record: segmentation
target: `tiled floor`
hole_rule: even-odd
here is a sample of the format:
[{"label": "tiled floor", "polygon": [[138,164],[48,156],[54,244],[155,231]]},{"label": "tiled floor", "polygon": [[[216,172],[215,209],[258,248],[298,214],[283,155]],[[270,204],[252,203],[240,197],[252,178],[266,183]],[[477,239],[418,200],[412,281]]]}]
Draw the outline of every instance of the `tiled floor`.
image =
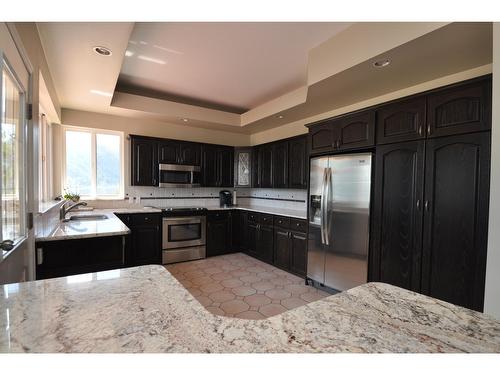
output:
[{"label": "tiled floor", "polygon": [[250,319],[263,319],[323,298],[328,294],[305,284],[303,279],[241,253],[237,253],[200,260],[169,265],[165,266],[207,310],[218,315]]}]

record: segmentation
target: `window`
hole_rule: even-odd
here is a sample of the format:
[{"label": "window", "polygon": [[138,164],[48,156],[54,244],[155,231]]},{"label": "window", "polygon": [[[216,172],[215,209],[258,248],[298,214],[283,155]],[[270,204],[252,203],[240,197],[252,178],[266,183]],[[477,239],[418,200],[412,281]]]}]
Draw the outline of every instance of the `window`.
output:
[{"label": "window", "polygon": [[122,199],[124,195],[123,170],[123,133],[111,131],[83,128],[65,127],[63,129],[63,179],[62,186],[67,191],[78,194],[85,199]]},{"label": "window", "polygon": [[20,167],[24,164],[24,142],[25,98],[24,91],[7,65],[2,66],[1,89],[1,139],[0,170],[1,174],[0,183],[2,199],[1,204],[1,240],[11,240],[15,242],[26,236],[25,221],[24,168]]},{"label": "window", "polygon": [[50,122],[44,112],[45,112],[41,106],[40,109],[40,118],[39,125],[40,123],[39,142],[39,200],[42,202],[50,201],[53,197],[52,186],[52,127]]}]

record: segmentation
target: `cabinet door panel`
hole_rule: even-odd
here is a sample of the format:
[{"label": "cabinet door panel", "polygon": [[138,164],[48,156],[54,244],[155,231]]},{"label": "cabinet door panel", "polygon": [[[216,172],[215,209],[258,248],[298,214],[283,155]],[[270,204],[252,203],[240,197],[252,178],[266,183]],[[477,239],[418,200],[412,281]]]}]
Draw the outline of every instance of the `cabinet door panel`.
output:
[{"label": "cabinet door panel", "polygon": [[416,140],[425,138],[425,133],[426,99],[423,95],[422,97],[415,98],[394,103],[384,106],[377,111],[377,143],[382,144],[393,143],[405,141]]},{"label": "cabinet door panel", "polygon": [[275,228],[274,233],[274,265],[283,269],[288,270],[290,266],[290,244],[289,231]]},{"label": "cabinet door panel", "polygon": [[424,150],[424,141],[416,141],[378,147],[376,153],[376,166],[375,189],[373,208],[372,232],[373,236],[372,255],[370,275],[371,280],[380,281],[416,291],[420,291],[420,273],[421,251]]},{"label": "cabinet door panel", "polygon": [[288,187],[288,144],[287,140],[282,142],[278,142],[273,145],[273,162],[272,166],[273,170],[272,174],[273,182],[272,184],[274,188],[284,188]]},{"label": "cabinet door panel", "polygon": [[252,187],[256,188],[260,187],[260,175],[259,171],[260,165],[260,147],[258,146],[254,146],[252,152],[252,171],[251,169],[252,176],[251,180],[252,184]]},{"label": "cabinet door panel", "polygon": [[375,115],[374,111],[367,111],[365,112],[359,113],[340,118],[334,122],[334,127],[338,128],[337,134],[340,150],[374,146]]},{"label": "cabinet door panel", "polygon": [[273,146],[268,144],[267,144],[260,147],[259,154],[259,165],[260,183],[259,187],[264,188],[271,188],[273,181]]},{"label": "cabinet door panel", "polygon": [[274,256],[273,255],[273,239],[274,235],[273,231],[273,227],[263,226],[259,226],[259,234],[257,246],[257,258],[272,265]]},{"label": "cabinet door panel", "polygon": [[219,186],[224,187],[233,187],[234,183],[233,174],[233,163],[234,149],[231,147],[221,147],[218,151],[218,164]]},{"label": "cabinet door panel", "polygon": [[464,85],[460,85],[430,94],[428,98],[428,122],[430,132],[429,137],[435,137],[467,133],[491,129],[491,82],[489,79]]},{"label": "cabinet door panel", "polygon": [[247,216],[247,212],[245,211],[239,211],[239,227],[238,225],[239,231],[239,250],[245,252],[247,251],[248,245]]},{"label": "cabinet door panel", "polygon": [[335,138],[334,129],[331,122],[329,121],[324,123],[311,126],[309,130],[308,141],[310,149],[310,153],[313,154],[333,151]]},{"label": "cabinet door panel", "polygon": [[307,139],[306,135],[301,137],[295,138],[289,141],[289,170],[288,174],[289,184],[289,188],[298,189],[307,189],[307,183]]},{"label": "cabinet door panel", "polygon": [[305,233],[299,233],[291,232],[290,237],[290,271],[294,273],[302,276],[306,276],[307,260],[307,239]]},{"label": "cabinet door panel", "polygon": [[215,187],[219,185],[217,179],[218,175],[217,170],[217,156],[216,147],[209,145],[204,145],[202,149],[202,165],[201,169],[202,177],[202,185],[206,187]]},{"label": "cabinet door panel", "polygon": [[179,163],[182,164],[187,165],[200,166],[201,152],[201,145],[196,143],[184,143],[184,142],[180,144],[180,152]]},{"label": "cabinet door panel", "polygon": [[424,218],[425,231],[424,238],[422,289],[423,293],[455,304],[482,311],[483,303],[486,256],[489,194],[490,144],[490,133],[477,133],[473,134],[434,139],[427,142],[426,163],[426,183],[425,190],[426,208]]},{"label": "cabinet door panel", "polygon": [[148,264],[161,264],[161,255],[160,232],[159,225],[140,225],[132,227],[132,264],[136,266]]},{"label": "cabinet door panel", "polygon": [[247,229],[247,244],[248,244],[246,249],[249,255],[258,258],[258,245],[259,229],[258,231],[259,224],[252,222],[248,222]]},{"label": "cabinet door panel", "polygon": [[131,185],[136,186],[158,186],[158,176],[157,142],[151,140],[131,137],[131,148],[132,146],[131,157],[132,161],[131,165],[132,169],[131,174]]},{"label": "cabinet door panel", "polygon": [[180,141],[168,140],[163,140],[159,143],[158,156],[159,163],[166,164],[178,164],[180,160],[179,156],[180,154]]}]

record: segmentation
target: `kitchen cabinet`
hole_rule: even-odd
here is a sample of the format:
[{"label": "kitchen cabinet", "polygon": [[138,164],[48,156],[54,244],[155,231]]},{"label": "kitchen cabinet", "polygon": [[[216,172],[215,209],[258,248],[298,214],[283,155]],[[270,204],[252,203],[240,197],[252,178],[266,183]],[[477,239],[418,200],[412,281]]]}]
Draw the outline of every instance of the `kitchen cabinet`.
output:
[{"label": "kitchen cabinet", "polygon": [[376,123],[377,129],[377,144],[396,143],[406,141],[424,139],[426,130],[426,99],[424,95],[418,97],[400,101],[383,106],[377,110],[377,119]]},{"label": "kitchen cabinet", "polygon": [[424,164],[424,141],[413,141],[377,147],[375,161],[375,184],[373,201],[372,238],[371,260],[375,266],[370,269],[369,279],[377,280],[418,292],[420,292],[423,200]]},{"label": "kitchen cabinet", "polygon": [[290,234],[289,230],[280,228],[281,227],[274,227],[274,259],[273,264],[283,269],[290,269]]},{"label": "kitchen cabinet", "polygon": [[252,147],[247,147],[243,148],[239,147],[234,149],[234,187],[245,187],[249,188],[252,187],[252,172],[253,168],[252,161]]},{"label": "kitchen cabinet", "polygon": [[237,235],[239,240],[237,249],[236,250],[244,252],[247,252],[248,246],[248,238],[249,236],[247,230],[248,220],[248,216],[246,211],[238,210],[238,234],[240,235]]},{"label": "kitchen cabinet", "polygon": [[426,147],[424,222],[424,243],[422,257],[422,292],[427,295],[482,312],[483,306],[487,243],[490,166],[490,132],[472,134],[455,136],[429,140]]},{"label": "kitchen cabinet", "polygon": [[174,140],[163,139],[159,141],[159,154],[158,159],[160,164],[172,164],[187,165],[200,166],[201,154],[201,145],[197,143]]},{"label": "kitchen cabinet", "polygon": [[315,154],[354,149],[360,149],[374,146],[375,142],[375,111],[371,109],[327,120],[318,124],[311,124],[309,134],[310,153]]},{"label": "kitchen cabinet", "polygon": [[307,237],[306,233],[292,231],[290,234],[290,272],[297,274],[297,275],[305,277],[307,268]]},{"label": "kitchen cabinet", "polygon": [[135,213],[131,214],[115,214],[131,231],[127,237],[125,242],[126,246],[126,253],[125,258],[126,262],[126,266],[136,266],[150,264],[161,264],[161,257],[162,253],[161,246],[161,228],[162,218],[160,213],[150,213],[146,214],[140,213]]},{"label": "kitchen cabinet", "polygon": [[306,276],[307,258],[307,241],[306,230],[307,224],[305,220],[293,219],[281,216],[274,216],[274,255],[273,264],[278,267],[301,276]]},{"label": "kitchen cabinet", "polygon": [[145,137],[131,136],[131,186],[158,186],[158,145],[157,140]]},{"label": "kitchen cabinet", "polygon": [[226,254],[233,252],[232,245],[232,215],[231,211],[220,211],[209,212],[207,216],[207,257]]},{"label": "kitchen cabinet", "polygon": [[274,240],[273,242],[274,233],[272,225],[259,224],[259,228],[258,233],[259,234],[257,242],[257,258],[267,263],[272,264],[273,260],[273,246]]},{"label": "kitchen cabinet", "polygon": [[256,213],[257,212],[249,212],[247,215],[247,235],[248,245],[246,250],[248,254],[258,259],[266,262],[272,264],[273,258],[273,232],[272,215]]},{"label": "kitchen cabinet", "polygon": [[273,144],[264,144],[259,147],[259,159],[258,163],[259,177],[259,188],[273,188]]},{"label": "kitchen cabinet", "polygon": [[489,189],[490,151],[490,131],[464,135],[452,136],[377,147],[376,164],[375,195],[373,205],[372,237],[373,235],[370,280],[386,282],[482,312],[486,261]]},{"label": "kitchen cabinet", "polygon": [[234,152],[232,147],[212,145],[204,145],[202,148],[202,186],[211,187],[232,187],[234,183],[233,178],[233,158]]},{"label": "kitchen cabinet", "polygon": [[251,174],[252,178],[251,179],[251,183],[253,188],[259,188],[260,186],[260,175],[259,171],[260,163],[260,151],[261,147],[259,146],[254,146],[252,149],[252,167]]},{"label": "kitchen cabinet", "polygon": [[432,138],[437,137],[482,131],[491,129],[491,108],[492,104],[491,91],[491,77],[489,77],[472,80],[465,84],[461,83],[437,90],[429,94],[427,99],[428,115],[427,136]]},{"label": "kitchen cabinet", "polygon": [[102,271],[119,268],[123,268],[126,264],[125,253],[125,240],[124,236],[111,236],[107,237],[100,237],[80,239],[39,242],[35,244],[36,250],[36,279],[38,280],[56,277],[60,277],[85,273]]},{"label": "kitchen cabinet", "polygon": [[289,170],[289,157],[288,148],[289,144],[287,140],[273,143],[272,158],[272,187],[277,188],[287,188],[289,183],[288,168]]},{"label": "kitchen cabinet", "polygon": [[289,157],[288,170],[288,186],[292,189],[307,189],[308,179],[308,169],[307,146],[307,136],[294,137],[288,141]]}]

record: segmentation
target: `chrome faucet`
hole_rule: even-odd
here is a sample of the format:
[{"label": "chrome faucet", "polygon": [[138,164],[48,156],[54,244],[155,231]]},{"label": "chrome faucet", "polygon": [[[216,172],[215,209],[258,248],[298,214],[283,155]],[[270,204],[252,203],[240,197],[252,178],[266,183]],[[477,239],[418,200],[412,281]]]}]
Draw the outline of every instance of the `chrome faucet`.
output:
[{"label": "chrome faucet", "polygon": [[87,203],[85,202],[78,202],[72,205],[71,205],[67,208],[66,209],[66,204],[70,201],[67,201],[61,206],[60,211],[60,220],[64,220],[67,213],[80,206],[87,206]]}]

